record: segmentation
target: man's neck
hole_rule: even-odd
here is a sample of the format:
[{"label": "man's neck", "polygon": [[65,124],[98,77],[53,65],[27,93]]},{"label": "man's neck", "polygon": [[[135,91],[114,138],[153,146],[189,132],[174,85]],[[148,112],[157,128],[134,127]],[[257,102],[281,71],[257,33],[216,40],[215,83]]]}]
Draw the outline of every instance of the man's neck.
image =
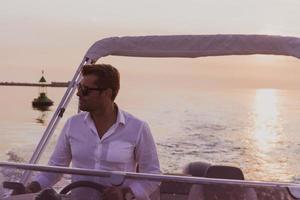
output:
[{"label": "man's neck", "polygon": [[102,137],[107,130],[116,122],[117,118],[117,108],[115,104],[110,105],[112,106],[108,106],[104,109],[106,110],[90,112],[92,118],[94,122],[98,132],[99,136]]}]

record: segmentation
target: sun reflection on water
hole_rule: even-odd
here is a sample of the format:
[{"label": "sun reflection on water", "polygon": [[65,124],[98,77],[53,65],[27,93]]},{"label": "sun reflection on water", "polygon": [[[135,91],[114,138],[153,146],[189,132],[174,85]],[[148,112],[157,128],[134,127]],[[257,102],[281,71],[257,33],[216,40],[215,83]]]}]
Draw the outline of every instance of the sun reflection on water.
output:
[{"label": "sun reflection on water", "polygon": [[274,146],[279,139],[278,133],[276,129],[278,121],[278,117],[279,113],[278,108],[278,97],[277,90],[273,89],[260,89],[256,91],[254,106],[254,115],[255,129],[253,134],[253,138],[256,142],[257,148],[264,152],[271,151]]},{"label": "sun reflection on water", "polygon": [[283,131],[282,112],[282,95],[279,89],[258,89],[255,93],[253,104],[253,128],[250,135],[250,143],[248,143],[249,153],[249,167],[247,170],[255,180],[278,181],[279,179],[282,181],[291,179],[290,169],[286,153],[287,153],[285,144],[287,139]]}]

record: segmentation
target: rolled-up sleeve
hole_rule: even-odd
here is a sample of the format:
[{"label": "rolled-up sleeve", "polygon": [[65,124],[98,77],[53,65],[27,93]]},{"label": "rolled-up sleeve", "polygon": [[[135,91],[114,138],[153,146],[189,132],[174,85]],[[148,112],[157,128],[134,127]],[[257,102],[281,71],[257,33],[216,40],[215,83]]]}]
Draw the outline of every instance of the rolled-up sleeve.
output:
[{"label": "rolled-up sleeve", "polygon": [[[136,160],[138,165],[138,169],[140,173],[146,173],[159,174],[161,173],[160,169],[158,156],[156,146],[152,135],[149,127],[147,123],[143,123],[142,127],[141,128],[139,136],[137,139],[136,152],[135,150],[136,156]],[[136,200],[143,200],[150,199],[149,196],[157,189],[158,189],[160,182],[152,181],[146,181],[148,180],[142,181],[138,181],[134,180],[136,181],[130,181],[129,186],[135,195]]]},{"label": "rolled-up sleeve", "polygon": [[[53,153],[52,154],[48,163],[49,165],[56,166],[69,166],[72,157],[71,154],[71,150],[69,141],[68,136],[69,138],[70,120],[68,120],[62,130]],[[55,183],[59,181],[62,176],[62,174],[55,173],[41,172],[34,179],[34,180],[39,182],[42,188],[42,189],[53,186]]]}]

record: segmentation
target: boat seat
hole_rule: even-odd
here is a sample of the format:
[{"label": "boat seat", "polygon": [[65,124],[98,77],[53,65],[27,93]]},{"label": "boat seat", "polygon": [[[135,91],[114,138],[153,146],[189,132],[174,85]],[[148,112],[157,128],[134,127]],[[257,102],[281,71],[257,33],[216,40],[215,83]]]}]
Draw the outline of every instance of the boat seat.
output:
[{"label": "boat seat", "polygon": [[[220,184],[214,183],[212,184],[207,184],[203,185],[195,184],[191,187],[191,189],[189,193],[188,200],[212,200],[210,199],[219,200],[238,200],[242,199],[249,200],[256,200],[257,196],[255,190],[251,187],[240,185],[236,185]],[[201,174],[206,167],[205,173],[202,177],[212,178],[225,179],[244,180],[244,176],[242,170],[236,167],[219,165],[204,165],[196,167],[195,165],[202,164],[198,162],[191,165],[195,168],[201,169],[198,173],[195,172],[190,172],[191,175],[197,174]]]},{"label": "boat seat", "polygon": [[211,165],[207,170],[205,177],[210,178],[216,178],[227,179],[244,180],[244,176],[242,170],[239,168],[231,166],[215,165]]},{"label": "boat seat", "polygon": [[[192,184],[182,182],[170,181],[164,181],[161,183],[160,190],[160,200],[187,200]],[[175,175],[179,176],[179,174],[172,174],[170,175]]]},{"label": "boat seat", "polygon": [[[160,200],[186,200],[188,199],[191,188],[194,185],[187,183],[171,181],[163,181],[160,187]],[[203,177],[206,175],[207,169],[211,166],[209,163],[203,162],[193,162],[188,164],[188,165],[184,167],[183,174],[169,174],[172,175],[178,175],[176,176],[183,175],[188,175],[192,176]]]},{"label": "boat seat", "polygon": [[185,166],[183,170],[183,174],[188,175],[194,176],[197,177],[205,177],[207,173],[207,171],[211,165],[211,164],[205,162],[201,162],[199,161],[197,162],[192,162],[190,163],[186,166]]}]

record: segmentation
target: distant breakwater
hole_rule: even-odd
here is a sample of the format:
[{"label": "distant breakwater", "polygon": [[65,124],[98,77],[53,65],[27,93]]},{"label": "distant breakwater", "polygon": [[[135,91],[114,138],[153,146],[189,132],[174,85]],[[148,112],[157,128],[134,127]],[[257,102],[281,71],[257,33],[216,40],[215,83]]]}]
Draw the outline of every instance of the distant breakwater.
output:
[{"label": "distant breakwater", "polygon": [[0,87],[1,85],[4,86],[27,86],[42,87],[40,86],[45,87],[68,87],[68,86],[70,82],[59,82],[43,83],[29,83],[13,82],[0,82]]}]

